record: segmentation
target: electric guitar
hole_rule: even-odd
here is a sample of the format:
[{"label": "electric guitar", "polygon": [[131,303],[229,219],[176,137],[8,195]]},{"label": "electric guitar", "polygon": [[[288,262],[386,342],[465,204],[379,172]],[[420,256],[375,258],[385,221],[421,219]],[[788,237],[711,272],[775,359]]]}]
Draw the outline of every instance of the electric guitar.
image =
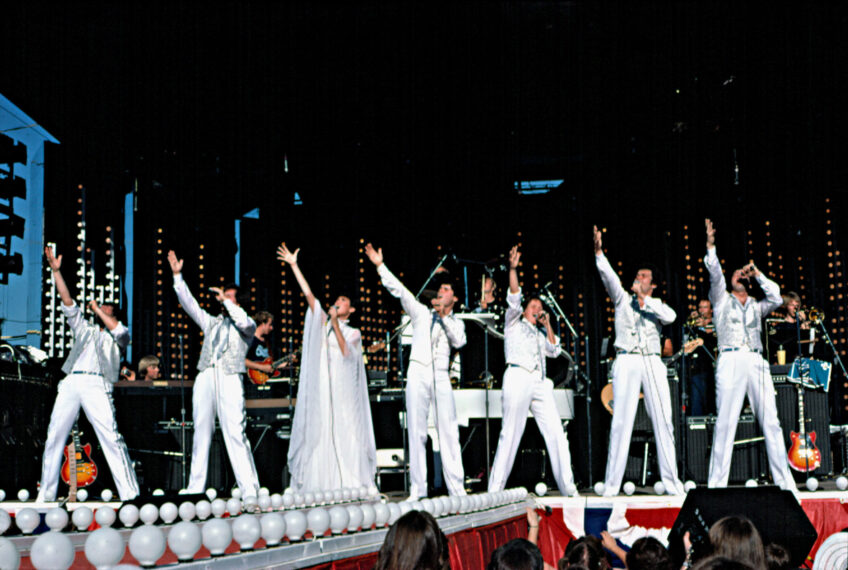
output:
[{"label": "electric guitar", "polygon": [[[676,353],[666,362],[666,367],[672,364],[684,354],[690,354],[700,346],[704,345],[704,340],[700,338],[696,338],[689,341]],[[614,401],[613,386],[612,381],[601,390],[601,402],[610,414],[613,414]],[[644,397],[642,393],[638,394],[640,399]]]},{"label": "electric guitar", "polygon": [[266,383],[269,378],[278,378],[282,376],[282,372],[279,367],[285,364],[289,364],[294,361],[300,351],[300,349],[275,361],[270,357],[263,360],[260,364],[267,364],[272,366],[273,372],[269,374],[259,370],[251,368],[248,368],[247,373],[250,380],[256,385],[262,385]]},{"label": "electric guitar", "polygon": [[802,386],[797,385],[798,397],[799,427],[799,432],[791,431],[790,436],[792,443],[788,453],[789,466],[797,471],[806,472],[810,472],[816,470],[821,464],[821,451],[815,446],[816,436],[816,431],[806,432],[806,423],[804,411],[804,390]]},{"label": "electric guitar", "polygon": [[[64,451],[65,460],[61,469],[61,477],[64,482],[69,485],[69,501],[75,502],[78,488],[87,487],[95,481],[98,473],[97,466],[91,458],[91,444],[87,444],[81,446],[76,422],[72,431],[72,442],[67,445]],[[75,476],[70,475],[75,472]]]}]

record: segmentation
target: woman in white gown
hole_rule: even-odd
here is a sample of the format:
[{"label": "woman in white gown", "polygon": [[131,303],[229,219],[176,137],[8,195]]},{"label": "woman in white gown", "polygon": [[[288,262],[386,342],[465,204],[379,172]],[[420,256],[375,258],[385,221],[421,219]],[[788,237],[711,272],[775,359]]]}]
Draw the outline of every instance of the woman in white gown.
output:
[{"label": "woman in white gown", "polygon": [[370,410],[360,331],[349,326],[348,319],[355,309],[346,295],[339,296],[332,307],[324,312],[297,264],[298,249],[291,253],[284,243],[277,250],[279,261],[290,266],[307,301],[299,382],[288,457],[292,490],[301,492],[373,485],[376,469],[376,449]]}]

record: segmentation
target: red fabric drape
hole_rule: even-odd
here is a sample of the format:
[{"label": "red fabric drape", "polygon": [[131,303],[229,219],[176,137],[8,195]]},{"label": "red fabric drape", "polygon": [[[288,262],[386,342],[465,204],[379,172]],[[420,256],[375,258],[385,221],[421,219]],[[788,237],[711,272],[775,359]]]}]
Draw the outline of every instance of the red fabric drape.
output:
[{"label": "red fabric drape", "polygon": [[563,519],[563,510],[560,508],[554,508],[550,516],[542,515],[542,519],[540,523],[540,529],[538,541],[538,545],[542,553],[544,560],[549,564],[556,567],[558,561],[564,554],[565,548],[570,541],[576,538],[567,528]]},{"label": "red fabric drape", "polygon": [[808,558],[813,559],[821,544],[831,535],[848,527],[848,504],[844,504],[838,499],[818,499],[814,500],[802,500],[800,504],[818,533],[818,537],[811,550]]}]

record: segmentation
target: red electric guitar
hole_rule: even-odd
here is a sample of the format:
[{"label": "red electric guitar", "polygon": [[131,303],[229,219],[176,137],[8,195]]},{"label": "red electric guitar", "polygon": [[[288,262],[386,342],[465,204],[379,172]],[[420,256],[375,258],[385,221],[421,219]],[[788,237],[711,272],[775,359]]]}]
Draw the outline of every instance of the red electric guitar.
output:
[{"label": "red electric guitar", "polygon": [[802,386],[797,385],[798,395],[799,432],[791,431],[790,436],[792,443],[788,453],[788,458],[790,467],[798,471],[805,472],[810,472],[816,470],[821,464],[821,454],[819,449],[815,446],[816,436],[816,431],[806,432],[806,422],[804,412],[804,390]]},{"label": "red electric guitar", "polygon": [[[61,469],[61,477],[64,482],[69,485],[69,501],[75,502],[77,489],[89,486],[97,479],[97,466],[91,458],[91,444],[87,444],[81,446],[76,422],[72,432],[72,441],[64,450],[65,461]],[[76,477],[71,477],[71,473],[76,473]]]},{"label": "red electric guitar", "polygon": [[266,383],[269,378],[278,378],[282,376],[282,371],[279,367],[284,364],[290,364],[298,355],[299,351],[296,351],[274,362],[270,356],[262,361],[261,364],[267,364],[272,366],[273,372],[269,374],[256,369],[249,368],[247,371],[249,379],[256,385],[262,385]]}]

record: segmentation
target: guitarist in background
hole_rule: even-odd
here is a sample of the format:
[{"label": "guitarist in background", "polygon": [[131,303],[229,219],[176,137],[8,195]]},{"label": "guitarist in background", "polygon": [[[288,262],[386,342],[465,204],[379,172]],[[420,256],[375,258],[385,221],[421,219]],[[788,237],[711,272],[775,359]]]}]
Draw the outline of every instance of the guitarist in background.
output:
[{"label": "guitarist in background", "polygon": [[690,365],[690,415],[701,416],[715,412],[714,375],[714,356],[717,343],[712,305],[708,299],[700,299],[697,311],[692,313],[687,323],[687,331],[691,339],[701,339],[703,343],[703,348],[695,350],[687,360]]},{"label": "guitarist in background", "polygon": [[53,275],[53,281],[62,301],[62,310],[76,340],[62,369],[67,375],[59,384],[48,429],[43,461],[42,474],[37,501],[56,501],[59,474],[65,443],[81,407],[95,431],[115,481],[117,491],[122,501],[131,500],[139,494],[139,489],[123,438],[117,429],[112,398],[112,384],[118,380],[121,350],[129,344],[129,331],[115,318],[113,305],[99,305],[93,299],[89,304],[92,311],[100,320],[105,328],[86,322],[82,311],[72,298],[60,270],[62,256],[55,257],[50,247],[44,249],[46,258]]},{"label": "guitarist in background", "polygon": [[275,370],[274,366],[266,361],[270,359],[270,354],[267,337],[273,329],[273,316],[270,312],[264,311],[259,311],[254,315],[253,319],[256,323],[256,331],[246,355],[245,364],[248,369],[257,370],[271,376]]},{"label": "guitarist in background", "polygon": [[[762,356],[761,323],[763,318],[782,303],[778,285],[760,272],[752,262],[740,269],[734,271],[731,278],[731,292],[727,290],[726,283],[715,247],[715,231],[711,220],[705,219],[707,255],[704,260],[710,275],[710,297],[714,310],[715,328],[717,332],[719,357],[716,369],[716,394],[718,413],[710,462],[708,483],[709,487],[726,487],[729,477],[733,447],[739,416],[746,394],[764,435],[772,477],[775,484],[786,490],[796,490],[796,485],[789,469],[784,438],[777,415],[775,393],[769,366]],[[765,298],[759,302],[747,292],[754,278],[765,293]]]}]

